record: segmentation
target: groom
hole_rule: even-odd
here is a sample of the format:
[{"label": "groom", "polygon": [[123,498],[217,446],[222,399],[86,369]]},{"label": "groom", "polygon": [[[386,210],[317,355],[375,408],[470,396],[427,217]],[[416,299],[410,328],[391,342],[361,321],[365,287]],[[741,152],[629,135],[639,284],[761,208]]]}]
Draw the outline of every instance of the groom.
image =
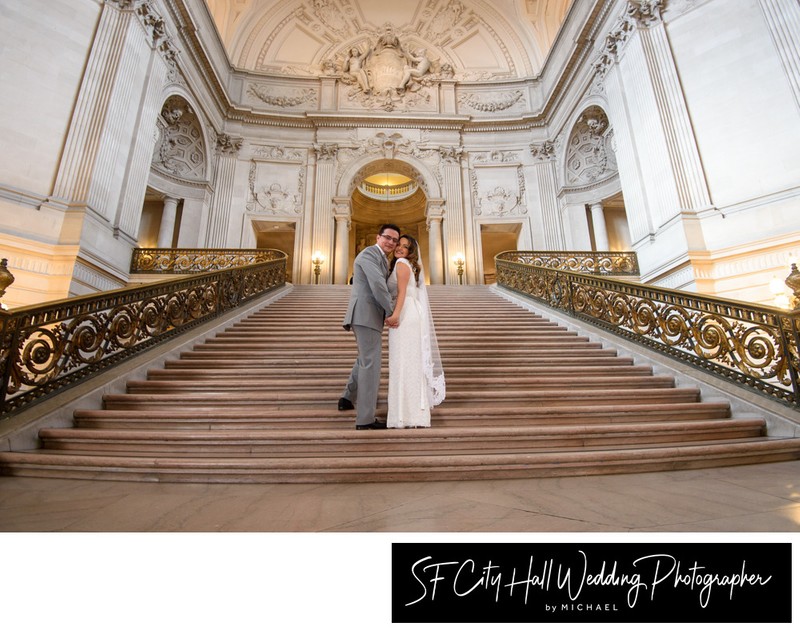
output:
[{"label": "groom", "polygon": [[387,279],[389,272],[387,255],[392,253],[400,238],[400,230],[395,224],[384,224],[379,230],[375,245],[365,248],[355,259],[351,293],[348,307],[342,327],[355,333],[358,350],[358,356],[343,394],[338,403],[338,410],[356,409],[356,429],[386,429],[386,424],[375,418],[382,363],[382,332],[386,316],[393,311],[392,299],[387,288]]}]

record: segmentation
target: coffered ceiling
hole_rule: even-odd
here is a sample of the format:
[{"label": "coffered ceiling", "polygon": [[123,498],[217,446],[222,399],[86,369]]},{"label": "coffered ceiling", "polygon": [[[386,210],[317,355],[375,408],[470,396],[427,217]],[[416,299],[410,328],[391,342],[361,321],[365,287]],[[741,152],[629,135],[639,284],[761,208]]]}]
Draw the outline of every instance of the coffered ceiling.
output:
[{"label": "coffered ceiling", "polygon": [[398,37],[405,50],[425,48],[432,61],[440,66],[447,64],[453,69],[455,79],[468,81],[525,78],[537,75],[573,0],[205,0],[232,64],[240,69],[263,73],[308,76],[323,74],[326,65],[338,64],[352,46],[365,50],[375,43],[388,24]]}]

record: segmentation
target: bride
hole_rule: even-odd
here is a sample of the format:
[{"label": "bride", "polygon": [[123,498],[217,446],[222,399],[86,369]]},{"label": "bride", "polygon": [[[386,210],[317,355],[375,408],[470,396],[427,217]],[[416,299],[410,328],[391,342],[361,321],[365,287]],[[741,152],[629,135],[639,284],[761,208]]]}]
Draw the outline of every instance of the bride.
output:
[{"label": "bride", "polygon": [[402,235],[394,251],[391,274],[388,281],[389,291],[395,302],[394,312],[386,320],[389,330],[389,378],[387,428],[429,427],[431,423],[431,409],[445,399],[445,381],[428,300],[423,268],[419,258],[419,246],[413,236]]}]

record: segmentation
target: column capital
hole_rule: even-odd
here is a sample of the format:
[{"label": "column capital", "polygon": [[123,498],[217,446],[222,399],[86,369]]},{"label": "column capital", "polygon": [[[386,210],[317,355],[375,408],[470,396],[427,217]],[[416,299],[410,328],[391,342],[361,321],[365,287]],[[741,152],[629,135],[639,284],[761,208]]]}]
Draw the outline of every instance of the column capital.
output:
[{"label": "column capital", "polygon": [[216,137],[216,151],[218,154],[236,157],[237,156],[243,142],[243,138],[235,138],[227,134],[222,133],[218,133]]},{"label": "column capital", "polygon": [[661,11],[664,5],[664,0],[628,0],[628,5],[626,11],[626,15],[630,17],[639,28],[649,28],[662,22]]},{"label": "column capital", "polygon": [[445,214],[445,200],[435,199],[428,200],[425,213],[428,224],[432,221],[436,221],[440,222],[443,218]]},{"label": "column capital", "polygon": [[352,211],[352,203],[350,198],[346,197],[334,197],[332,201],[332,211],[334,218],[337,222],[346,221],[349,228]]},{"label": "column capital", "polygon": [[530,151],[535,160],[542,162],[556,159],[555,158],[555,142],[548,140],[542,143],[534,143],[530,145]]},{"label": "column capital", "polygon": [[314,151],[318,161],[331,161],[335,160],[338,154],[339,147],[337,144],[325,143],[320,144],[314,144]]}]

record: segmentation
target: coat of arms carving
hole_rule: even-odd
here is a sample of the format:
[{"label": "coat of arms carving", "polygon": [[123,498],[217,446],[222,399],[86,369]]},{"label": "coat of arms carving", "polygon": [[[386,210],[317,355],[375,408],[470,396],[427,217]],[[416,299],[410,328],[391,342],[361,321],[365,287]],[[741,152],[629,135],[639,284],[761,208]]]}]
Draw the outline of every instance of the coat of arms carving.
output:
[{"label": "coat of arms carving", "polygon": [[399,38],[391,24],[386,24],[374,45],[365,50],[358,47],[351,47],[341,67],[343,82],[352,86],[349,97],[360,99],[362,105],[369,107],[382,107],[386,109],[392,109],[399,104],[410,105],[424,97],[420,93],[420,88],[428,82],[435,63],[429,59],[427,49],[421,47],[414,49],[402,46]]}]

